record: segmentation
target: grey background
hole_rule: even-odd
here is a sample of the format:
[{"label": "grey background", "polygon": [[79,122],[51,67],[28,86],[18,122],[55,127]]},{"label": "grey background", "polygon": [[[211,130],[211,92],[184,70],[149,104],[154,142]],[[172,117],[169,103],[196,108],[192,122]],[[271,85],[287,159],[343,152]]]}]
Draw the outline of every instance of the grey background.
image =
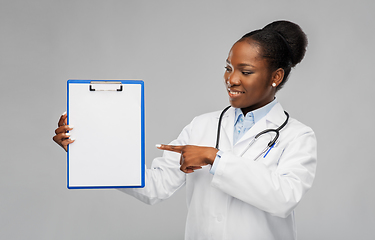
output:
[{"label": "grey background", "polygon": [[0,152],[0,239],[183,239],[186,213],[185,193],[183,189],[166,201],[156,206],[148,206],[116,190],[67,190],[66,185],[66,153],[51,140],[59,117],[66,109],[66,80],[71,78],[86,79],[144,79],[146,89],[146,133],[147,165],[161,153],[153,146],[157,143],[167,143],[175,138],[186,124],[196,115],[224,108],[228,103],[222,79],[227,53],[234,42],[246,32],[260,28],[274,20],[287,19],[299,23],[309,37],[309,47],[304,61],[295,68],[287,85],[277,96],[290,115],[315,129],[318,139],[318,170],[315,183],[296,210],[299,239],[309,240],[322,239],[374,239],[375,211],[373,138],[375,134],[373,126],[375,112],[373,102],[375,40],[374,23],[374,1],[320,1],[110,1],[41,1],[12,1],[0,0],[0,103],[1,125]]}]

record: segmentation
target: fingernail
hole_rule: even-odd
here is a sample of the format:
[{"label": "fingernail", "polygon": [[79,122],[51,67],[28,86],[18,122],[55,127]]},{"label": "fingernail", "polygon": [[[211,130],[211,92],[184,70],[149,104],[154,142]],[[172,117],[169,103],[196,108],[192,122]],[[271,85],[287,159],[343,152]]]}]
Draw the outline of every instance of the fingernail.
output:
[{"label": "fingernail", "polygon": [[74,125],[68,125],[69,128],[73,129],[74,127]]},{"label": "fingernail", "polygon": [[67,112],[66,111],[61,115],[65,115]]},{"label": "fingernail", "polygon": [[70,140],[75,141],[77,139],[73,138],[69,138]]},{"label": "fingernail", "polygon": [[159,148],[163,145],[159,144],[154,145],[158,148]]},{"label": "fingernail", "polygon": [[65,133],[66,136],[70,136],[72,134],[68,133]]}]

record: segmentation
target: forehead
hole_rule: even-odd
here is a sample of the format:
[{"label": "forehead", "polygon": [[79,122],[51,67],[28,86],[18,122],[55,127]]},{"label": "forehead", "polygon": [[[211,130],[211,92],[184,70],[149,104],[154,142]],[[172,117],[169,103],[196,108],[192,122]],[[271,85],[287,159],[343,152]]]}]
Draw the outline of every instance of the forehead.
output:
[{"label": "forehead", "polygon": [[245,41],[240,41],[235,43],[231,49],[228,56],[228,61],[232,64],[240,64],[247,63],[252,65],[257,64],[263,64],[265,63],[265,59],[261,57],[260,51],[260,47],[258,43],[252,40],[247,40]]}]

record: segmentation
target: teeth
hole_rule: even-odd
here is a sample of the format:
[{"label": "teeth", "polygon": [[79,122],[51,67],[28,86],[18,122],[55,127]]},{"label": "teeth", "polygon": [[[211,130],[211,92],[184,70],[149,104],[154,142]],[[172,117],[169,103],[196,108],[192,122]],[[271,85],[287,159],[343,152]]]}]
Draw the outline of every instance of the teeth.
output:
[{"label": "teeth", "polygon": [[230,94],[237,95],[243,93],[241,92],[236,92],[230,91],[229,90]]}]

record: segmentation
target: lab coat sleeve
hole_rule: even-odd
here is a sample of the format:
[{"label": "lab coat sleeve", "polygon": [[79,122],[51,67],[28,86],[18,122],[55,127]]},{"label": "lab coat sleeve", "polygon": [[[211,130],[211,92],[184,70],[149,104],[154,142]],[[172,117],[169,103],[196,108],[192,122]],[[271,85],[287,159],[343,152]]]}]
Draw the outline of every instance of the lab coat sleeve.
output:
[{"label": "lab coat sleeve", "polygon": [[[164,151],[162,157],[155,158],[153,161],[150,169],[146,169],[145,188],[129,188],[117,189],[123,192],[129,194],[145,203],[152,205],[162,201],[168,198],[175,192],[185,184],[185,174],[180,169],[180,154],[178,153],[168,151]],[[172,145],[186,145],[189,138],[191,125],[187,125],[180,134],[178,138],[170,143]]]},{"label": "lab coat sleeve", "polygon": [[232,152],[224,152],[221,157],[220,163],[217,168],[211,184],[215,187],[240,200],[241,200],[275,216],[284,218],[288,216],[298,204],[305,193],[311,188],[315,175],[317,160],[316,138],[312,130],[308,129],[288,143],[284,149],[277,166],[273,171],[260,161],[262,160],[254,161],[234,155]]}]

